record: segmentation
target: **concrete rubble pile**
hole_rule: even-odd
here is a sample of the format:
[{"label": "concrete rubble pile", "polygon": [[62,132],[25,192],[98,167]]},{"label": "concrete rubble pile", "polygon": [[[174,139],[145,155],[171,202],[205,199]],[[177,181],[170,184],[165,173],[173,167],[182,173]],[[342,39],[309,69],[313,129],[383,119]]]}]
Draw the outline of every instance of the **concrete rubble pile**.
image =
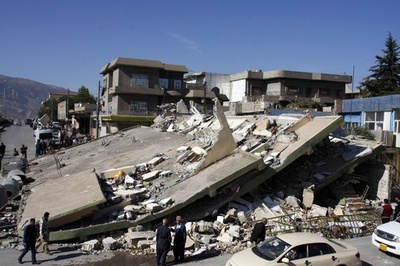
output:
[{"label": "concrete rubble pile", "polygon": [[[214,116],[205,116],[193,108],[189,111],[183,110],[184,115],[176,115],[184,109],[182,103],[164,106],[164,113],[156,118],[152,128],[138,127],[60,152],[56,155],[61,167],[54,167],[54,158],[39,158],[31,168],[31,175],[36,179],[53,176],[54,180],[50,179],[24,191],[28,198],[21,206],[20,230],[28,218],[38,215],[37,205],[50,212],[51,241],[63,241],[73,239],[93,239],[81,245],[83,253],[104,250],[127,249],[139,254],[153,253],[155,245],[155,229],[164,217],[183,216],[187,221],[188,239],[187,246],[192,255],[215,250],[235,251],[247,246],[253,224],[263,218],[268,218],[268,234],[300,230],[311,231],[324,230],[326,235],[339,236],[338,229],[348,228],[348,235],[369,233],[370,229],[369,221],[375,222],[374,218],[365,219],[366,214],[362,212],[360,218],[338,218],[358,212],[360,208],[352,208],[349,200],[335,208],[323,207],[314,203],[314,193],[337,182],[345,174],[351,174],[354,167],[381,150],[381,146],[375,143],[361,144],[335,137],[331,133],[341,125],[341,117],[313,117],[309,114],[299,115],[225,117],[220,104],[216,101]],[[57,196],[52,203],[47,200],[49,190]],[[106,237],[114,232],[126,232],[118,236]],[[364,224],[357,223],[363,218]],[[119,145],[117,149],[111,149],[115,145]]]}]

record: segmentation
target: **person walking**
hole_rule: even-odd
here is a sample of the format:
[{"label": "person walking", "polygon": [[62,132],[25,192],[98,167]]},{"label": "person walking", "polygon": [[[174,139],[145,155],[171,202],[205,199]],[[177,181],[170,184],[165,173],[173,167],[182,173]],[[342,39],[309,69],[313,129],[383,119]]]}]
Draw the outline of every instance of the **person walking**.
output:
[{"label": "person walking", "polygon": [[3,142],[1,142],[0,147],[0,152],[1,158],[3,158],[5,153],[6,147]]},{"label": "person walking", "polygon": [[49,233],[48,224],[49,212],[45,212],[43,216],[39,221],[39,237],[36,241],[36,243],[35,248],[38,253],[38,249],[43,243],[43,248],[42,246],[43,252],[44,252],[49,255],[51,255],[51,254],[48,247],[49,243]]},{"label": "person walking", "polygon": [[389,203],[388,199],[384,199],[384,203],[382,207],[381,217],[382,223],[382,224],[386,223],[390,221],[390,216],[392,215],[393,211],[393,210],[390,204]]},{"label": "person walking", "polygon": [[252,231],[250,241],[255,243],[257,244],[265,240],[266,228],[267,219],[265,218],[263,218],[260,222],[256,223]]},{"label": "person walking", "polygon": [[394,213],[393,220],[394,220],[398,217],[400,216],[400,197],[396,197],[396,200],[397,204],[395,208]]},{"label": "person walking", "polygon": [[174,240],[173,242],[173,246],[174,262],[176,263],[180,262],[183,263],[184,261],[184,251],[186,240],[187,235],[186,230],[184,223],[182,223],[182,219],[181,216],[177,216],[176,219],[176,224],[171,229],[171,231],[175,232]]},{"label": "person walking", "polygon": [[170,249],[171,241],[171,235],[170,230],[168,227],[168,220],[163,218],[162,225],[158,227],[156,235],[156,247],[157,261],[157,265],[165,266],[166,262],[166,258],[168,253]]},{"label": "person walking", "polygon": [[14,148],[13,152],[13,156],[18,156],[19,154],[16,148]]},{"label": "person walking", "polygon": [[35,247],[37,231],[34,218],[30,218],[30,224],[26,226],[25,226],[24,230],[23,239],[24,248],[22,252],[18,258],[18,262],[21,264],[23,263],[22,261],[23,257],[27,254],[30,249],[31,253],[31,256],[32,264],[40,264],[36,259],[36,251]]},{"label": "person walking", "polygon": [[28,147],[23,144],[22,145],[20,149],[21,155],[23,155],[26,160],[27,158],[27,151]]}]

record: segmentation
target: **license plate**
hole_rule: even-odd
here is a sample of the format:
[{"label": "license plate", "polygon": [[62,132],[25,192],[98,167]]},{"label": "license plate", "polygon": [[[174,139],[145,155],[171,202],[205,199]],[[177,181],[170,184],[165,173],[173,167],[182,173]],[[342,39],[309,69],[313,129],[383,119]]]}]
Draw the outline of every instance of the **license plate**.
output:
[{"label": "license plate", "polygon": [[379,247],[379,249],[386,252],[387,250],[387,246],[384,244],[380,244]]}]

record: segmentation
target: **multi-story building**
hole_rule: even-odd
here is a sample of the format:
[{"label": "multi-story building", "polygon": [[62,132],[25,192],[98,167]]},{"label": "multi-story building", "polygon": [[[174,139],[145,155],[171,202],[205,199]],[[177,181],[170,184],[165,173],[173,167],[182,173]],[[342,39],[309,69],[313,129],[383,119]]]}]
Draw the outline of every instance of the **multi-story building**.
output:
[{"label": "multi-story building", "polygon": [[159,61],[138,59],[122,58],[116,58],[102,68],[100,72],[103,76],[103,81],[101,117],[102,127],[101,135],[113,132],[133,124],[142,124],[149,125],[159,112],[157,107],[165,103],[178,102],[184,95],[184,90],[183,75],[188,72],[187,68],[182,65],[178,65],[166,64]]},{"label": "multi-story building", "polygon": [[224,103],[227,107],[230,103],[244,103],[243,107],[249,103],[257,102],[259,104],[254,108],[246,108],[250,110],[258,109],[262,110],[266,108],[283,107],[290,103],[309,99],[327,106],[333,107],[336,101],[344,99],[347,85],[352,82],[352,77],[347,75],[341,75],[318,73],[298,72],[294,71],[280,70],[263,72],[260,70],[247,70],[242,72],[230,75],[205,72],[194,73],[184,77],[188,84],[206,84],[208,90],[218,88],[218,91],[230,100]]}]

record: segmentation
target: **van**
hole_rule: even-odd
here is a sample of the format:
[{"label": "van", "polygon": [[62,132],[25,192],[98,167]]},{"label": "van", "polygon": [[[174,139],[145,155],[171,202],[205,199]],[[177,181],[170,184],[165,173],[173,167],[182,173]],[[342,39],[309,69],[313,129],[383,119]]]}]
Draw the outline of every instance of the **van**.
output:
[{"label": "van", "polygon": [[53,137],[53,131],[52,129],[44,128],[39,128],[39,127],[33,132],[35,132],[34,135],[35,139],[35,143],[39,140],[45,140],[52,139]]}]

